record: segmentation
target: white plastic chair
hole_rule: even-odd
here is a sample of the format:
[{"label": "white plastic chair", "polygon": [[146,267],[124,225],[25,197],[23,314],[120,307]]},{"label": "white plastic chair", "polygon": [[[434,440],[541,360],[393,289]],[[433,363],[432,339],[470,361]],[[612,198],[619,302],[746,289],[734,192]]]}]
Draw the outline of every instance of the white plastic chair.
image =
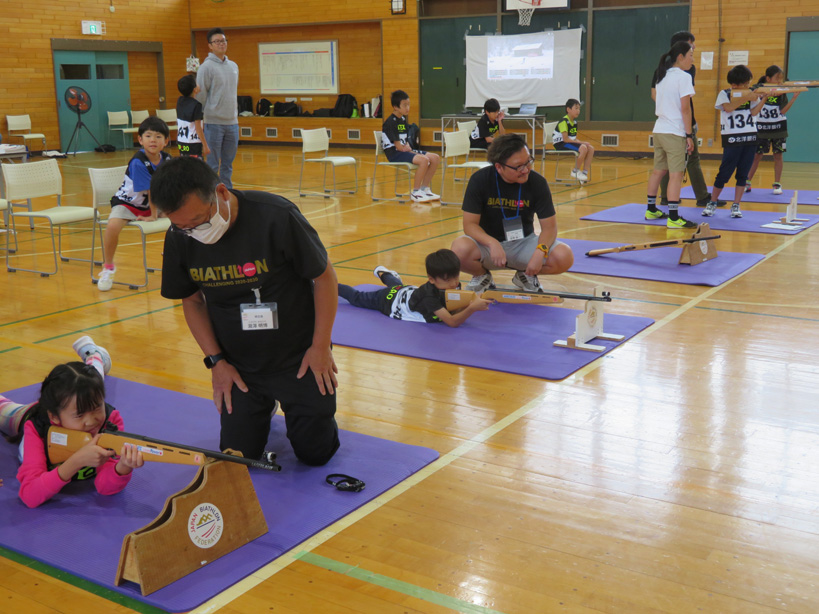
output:
[{"label": "white plastic chair", "polygon": [[[329,138],[326,128],[320,128],[309,130],[301,129],[302,141],[302,160],[299,184],[299,196],[306,196],[302,191],[302,182],[305,163],[321,163],[324,169],[323,178],[323,188],[325,198],[329,198],[329,194],[341,192],[353,194],[357,191],[357,165],[354,157],[346,156],[329,156]],[[355,176],[355,187],[353,191],[337,189],[335,170],[337,166],[350,166],[354,166]],[[333,190],[326,189],[326,170],[329,165],[333,170]],[[322,152],[323,157],[313,158],[307,158],[308,154]]]},{"label": "white plastic chair", "polygon": [[9,138],[21,138],[24,145],[28,148],[29,141],[34,140],[41,140],[43,145],[43,151],[47,150],[46,143],[46,139],[44,134],[36,133],[31,133],[31,120],[28,114],[22,115],[6,115],[8,127],[8,134]]},{"label": "white plastic chair", "polygon": [[[409,194],[412,190],[412,171],[418,168],[417,165],[407,162],[401,162],[379,161],[380,154],[383,154],[382,131],[373,131],[376,146],[375,153],[375,166],[372,185],[372,189],[374,193],[376,182],[376,177],[379,166],[385,166],[395,168],[395,183],[394,188],[396,197],[398,197],[398,202],[408,202],[408,199],[401,199],[402,194],[398,193],[398,179],[401,169],[406,170],[409,188]],[[373,197],[372,195],[372,201],[386,200]]]},{"label": "white plastic chair", "polygon": [[111,133],[117,131],[121,133],[123,140],[123,149],[127,148],[126,133],[127,130],[129,134],[132,134],[128,111],[117,111],[115,112],[107,111],[108,123],[108,129]]},{"label": "white plastic chair", "polygon": [[[107,208],[110,212],[111,198],[122,185],[127,166],[100,169],[94,168],[88,168],[92,189],[92,206],[93,210],[91,280],[95,285],[98,281],[94,274],[94,265],[103,263],[99,261],[93,262],[96,246],[96,238],[98,232],[104,256],[103,229],[107,224],[107,219],[103,219],[101,209]],[[124,228],[136,228],[140,233],[144,274],[143,282],[139,284],[128,282],[114,281],[115,284],[127,285],[131,289],[137,289],[148,285],[148,272],[156,272],[162,269],[149,267],[147,261],[146,236],[166,232],[170,225],[170,220],[166,218],[148,222],[138,221],[129,221]]]},{"label": "white plastic chair", "polygon": [[132,111],[130,112],[131,116],[131,126],[123,130],[123,135],[129,135],[130,142],[126,141],[124,147],[128,148],[133,146],[133,135],[138,134],[139,127],[142,122],[150,116],[149,112],[146,110]]},{"label": "white plastic chair", "polygon": [[[46,277],[58,273],[57,255],[62,261],[75,260],[88,262],[88,259],[67,257],[62,254],[62,241],[61,226],[67,224],[93,220],[94,212],[92,208],[81,206],[61,206],[62,179],[57,161],[52,159],[24,164],[3,164],[2,168],[6,189],[6,196],[10,204],[16,200],[26,200],[30,210],[32,198],[51,196],[57,196],[57,206],[39,211],[14,212],[10,210],[11,231],[16,232],[16,222],[17,218],[28,219],[31,223],[35,220],[44,220],[48,222],[52,244],[54,270],[50,271],[12,267],[9,260],[9,249],[6,250],[6,267],[9,272],[20,271],[34,272]],[[58,241],[55,241],[55,225],[58,232]]]},{"label": "white plastic chair", "polygon": [[[178,131],[177,118],[176,109],[156,109],[155,112],[156,117],[163,120],[167,124],[170,131]],[[172,134],[170,141],[174,140]]]},{"label": "white plastic chair", "polygon": [[[10,226],[9,213],[11,207],[7,200],[4,199],[0,199],[0,209],[3,213],[5,227],[3,230],[3,234],[5,234],[6,241],[4,250],[14,252],[18,249],[16,234],[12,230]],[[15,248],[10,251],[9,242],[10,244],[9,238],[10,234],[14,236],[15,244]]]},{"label": "white plastic chair", "polygon": [[[575,159],[579,156],[577,152],[570,150],[558,150],[554,149],[553,140],[553,135],[555,128],[559,122],[544,123],[543,130],[543,156],[542,161],[545,168],[545,161],[547,156],[551,156],[555,157],[555,176],[554,183],[565,185],[572,185],[581,183],[579,179],[573,178],[563,179],[559,177],[559,164],[561,156],[572,155]],[[588,175],[590,179],[590,170]]]},{"label": "white plastic chair", "polygon": [[[466,173],[470,168],[472,172],[490,165],[489,161],[469,161],[468,158],[470,147],[469,132],[459,130],[454,132],[447,132],[443,133],[444,141],[444,155],[442,156],[441,171],[441,205],[456,204],[462,204],[457,202],[446,202],[444,199],[444,187],[446,172],[447,168],[452,168],[454,172],[458,169],[465,169]],[[456,159],[463,155],[467,159],[459,164]]]}]

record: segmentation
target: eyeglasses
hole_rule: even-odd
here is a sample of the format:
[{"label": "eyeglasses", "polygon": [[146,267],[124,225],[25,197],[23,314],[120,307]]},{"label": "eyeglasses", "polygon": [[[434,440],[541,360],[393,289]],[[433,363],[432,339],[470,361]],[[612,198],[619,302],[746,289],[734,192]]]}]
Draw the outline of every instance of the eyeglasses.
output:
[{"label": "eyeglasses", "polygon": [[[195,231],[202,231],[207,229],[211,227],[211,221],[206,221],[194,227],[188,228],[181,228],[173,224],[171,224],[170,228],[172,232],[183,235],[187,236],[191,236]],[[209,215],[212,208],[214,203],[209,206]]]},{"label": "eyeglasses", "polygon": [[226,38],[224,39],[213,39],[209,41],[209,44],[217,44],[215,45],[227,44],[227,40]]},{"label": "eyeglasses", "polygon": [[514,167],[503,163],[499,163],[504,167],[509,168],[519,173],[523,173],[531,167],[536,160],[530,156],[527,163]]}]

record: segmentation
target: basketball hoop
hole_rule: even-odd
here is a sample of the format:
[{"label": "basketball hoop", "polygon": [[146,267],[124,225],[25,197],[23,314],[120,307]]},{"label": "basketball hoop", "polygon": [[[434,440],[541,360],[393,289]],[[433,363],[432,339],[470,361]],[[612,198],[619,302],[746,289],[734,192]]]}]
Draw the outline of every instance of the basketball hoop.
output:
[{"label": "basketball hoop", "polygon": [[536,7],[541,6],[541,0],[518,0],[522,4],[530,4],[532,8],[518,8],[517,10],[519,14],[519,25],[526,26],[530,25],[532,16]]}]

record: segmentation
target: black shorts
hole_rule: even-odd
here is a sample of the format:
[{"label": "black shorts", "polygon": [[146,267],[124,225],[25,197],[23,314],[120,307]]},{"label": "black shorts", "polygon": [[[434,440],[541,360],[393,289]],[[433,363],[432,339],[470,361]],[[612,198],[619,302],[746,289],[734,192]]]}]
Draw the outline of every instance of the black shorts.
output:
[{"label": "black shorts", "polygon": [[758,136],[756,151],[757,154],[767,154],[772,148],[774,154],[783,154],[786,150],[786,139],[784,138],[765,139]]},{"label": "black shorts", "polygon": [[202,143],[181,143],[177,142],[178,149],[181,156],[188,156],[197,157],[201,158],[203,149]]}]

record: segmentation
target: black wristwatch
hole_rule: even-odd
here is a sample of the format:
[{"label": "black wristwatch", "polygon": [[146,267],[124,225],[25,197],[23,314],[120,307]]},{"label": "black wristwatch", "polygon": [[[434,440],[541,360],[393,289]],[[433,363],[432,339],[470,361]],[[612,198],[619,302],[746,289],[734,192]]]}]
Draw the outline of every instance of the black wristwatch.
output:
[{"label": "black wristwatch", "polygon": [[203,360],[205,365],[208,369],[212,369],[218,362],[224,358],[223,354],[218,354],[206,356]]},{"label": "black wristwatch", "polygon": [[693,140],[695,136],[693,133],[688,133],[690,134],[686,134],[686,138],[691,138]]}]

